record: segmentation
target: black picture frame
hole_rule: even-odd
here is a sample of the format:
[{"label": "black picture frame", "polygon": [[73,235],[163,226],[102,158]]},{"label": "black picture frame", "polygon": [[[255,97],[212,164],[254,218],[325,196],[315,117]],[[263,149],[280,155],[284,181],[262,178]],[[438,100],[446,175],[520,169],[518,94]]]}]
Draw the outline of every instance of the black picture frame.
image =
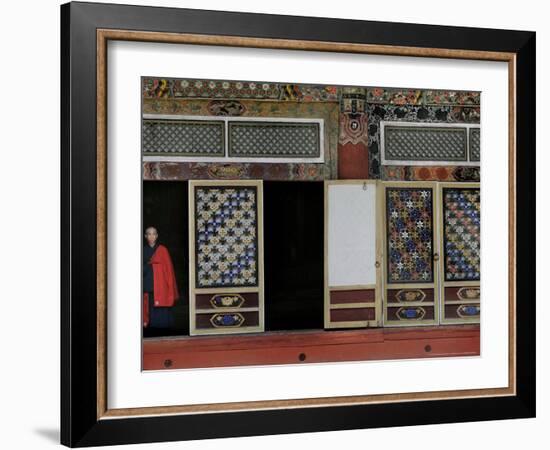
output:
[{"label": "black picture frame", "polygon": [[[77,2],[61,5],[61,262],[61,443],[71,447],[306,432],[534,417],[535,411],[535,66],[535,32],[271,15]],[[96,58],[98,29],[132,30],[316,41],[515,53],[516,57],[515,97],[516,105],[516,240],[516,394],[509,396],[299,408],[221,413],[166,415],[105,419],[97,417],[97,283],[97,219]]]}]

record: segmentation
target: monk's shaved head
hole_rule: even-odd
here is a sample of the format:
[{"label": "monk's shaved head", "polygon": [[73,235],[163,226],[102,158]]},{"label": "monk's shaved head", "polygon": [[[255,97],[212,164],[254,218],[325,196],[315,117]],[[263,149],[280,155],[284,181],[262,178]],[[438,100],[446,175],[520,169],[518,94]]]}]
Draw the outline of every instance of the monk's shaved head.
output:
[{"label": "monk's shaved head", "polygon": [[145,229],[145,237],[149,245],[154,246],[158,238],[158,232],[156,228],[152,226],[149,227]]}]

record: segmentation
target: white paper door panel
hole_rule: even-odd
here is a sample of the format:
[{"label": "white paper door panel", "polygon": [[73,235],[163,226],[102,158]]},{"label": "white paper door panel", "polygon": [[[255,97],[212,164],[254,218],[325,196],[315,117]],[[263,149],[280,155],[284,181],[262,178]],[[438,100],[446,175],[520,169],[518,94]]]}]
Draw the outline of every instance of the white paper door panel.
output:
[{"label": "white paper door panel", "polygon": [[328,186],[327,198],[328,218],[328,231],[327,235],[328,243],[328,287],[363,285],[376,284],[376,185],[369,183],[358,183],[356,184],[333,184]]}]

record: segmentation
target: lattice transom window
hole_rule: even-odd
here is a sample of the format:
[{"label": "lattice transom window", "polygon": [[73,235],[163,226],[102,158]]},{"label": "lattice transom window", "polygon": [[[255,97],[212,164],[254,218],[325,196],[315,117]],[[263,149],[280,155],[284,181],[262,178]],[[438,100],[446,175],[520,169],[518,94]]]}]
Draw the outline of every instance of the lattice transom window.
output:
[{"label": "lattice transom window", "polygon": [[318,158],[321,152],[320,145],[319,123],[268,122],[229,122],[229,155],[237,157],[293,157]]},{"label": "lattice transom window", "polygon": [[480,132],[479,125],[463,124],[420,123],[402,122],[383,122],[381,124],[382,161],[383,165],[479,165],[480,157]]},{"label": "lattice transom window", "polygon": [[324,119],[280,118],[250,117],[217,117],[162,115],[148,114],[143,116],[142,129],[142,149],[144,160],[159,159],[168,159],[195,161],[236,161],[253,160],[257,162],[324,162]]},{"label": "lattice transom window", "polygon": [[161,120],[149,119],[142,122],[142,145],[144,154],[172,155],[176,154],[180,155],[211,156],[223,156],[225,151],[225,125],[223,121],[166,120]]}]

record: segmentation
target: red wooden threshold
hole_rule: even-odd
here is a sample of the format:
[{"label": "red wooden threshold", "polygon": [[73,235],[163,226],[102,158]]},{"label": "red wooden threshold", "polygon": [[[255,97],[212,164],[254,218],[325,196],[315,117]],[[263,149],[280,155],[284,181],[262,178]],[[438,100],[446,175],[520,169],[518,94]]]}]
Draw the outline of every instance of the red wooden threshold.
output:
[{"label": "red wooden threshold", "polygon": [[248,335],[148,338],[143,340],[143,370],[155,370],[260,365],[331,362],[466,356],[476,356],[480,354],[480,338],[479,325],[463,325],[457,326],[422,327],[405,329],[387,328],[330,331],[320,330],[289,332],[270,332]]}]

